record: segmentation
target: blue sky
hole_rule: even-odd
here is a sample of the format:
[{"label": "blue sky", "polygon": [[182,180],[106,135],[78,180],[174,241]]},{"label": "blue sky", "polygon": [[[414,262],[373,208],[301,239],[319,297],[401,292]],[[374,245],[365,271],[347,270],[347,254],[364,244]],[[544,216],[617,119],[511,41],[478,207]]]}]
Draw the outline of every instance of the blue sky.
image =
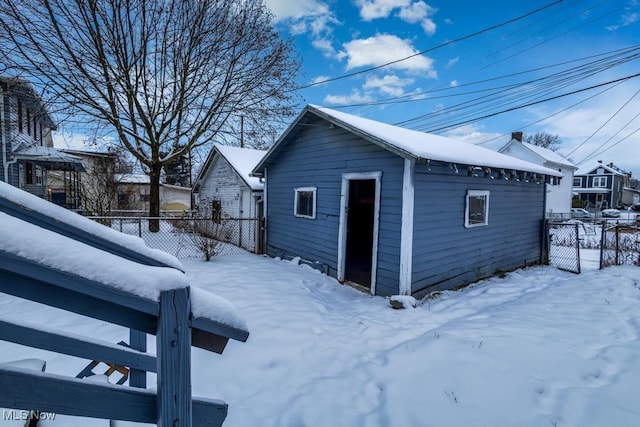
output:
[{"label": "blue sky", "polygon": [[[577,162],[601,160],[614,163],[640,177],[640,129],[640,115],[640,92],[640,76],[592,89],[585,89],[640,73],[640,2],[636,0],[539,0],[523,2],[511,1],[375,0],[265,0],[276,17],[276,25],[283,36],[292,38],[303,60],[303,74],[299,80],[300,87],[334,78],[340,79],[301,89],[302,107],[307,103],[325,106],[389,123],[459,138],[497,148],[507,142],[512,131],[523,130],[526,134],[541,131],[559,135],[563,141],[561,152]],[[367,70],[411,55],[412,58],[373,70]],[[511,20],[515,21],[492,29],[488,29]],[[559,96],[573,91],[580,91],[574,95]],[[338,78],[351,73],[359,73],[351,77]],[[515,108],[528,103],[534,104],[523,108]]]}]

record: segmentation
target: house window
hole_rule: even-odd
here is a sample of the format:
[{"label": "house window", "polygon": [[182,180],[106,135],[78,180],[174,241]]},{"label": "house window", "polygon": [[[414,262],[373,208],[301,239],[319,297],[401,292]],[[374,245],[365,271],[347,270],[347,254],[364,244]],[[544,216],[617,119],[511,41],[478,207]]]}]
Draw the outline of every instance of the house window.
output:
[{"label": "house window", "polygon": [[468,228],[488,225],[489,191],[472,190],[468,190],[466,195],[465,216],[465,227]]},{"label": "house window", "polygon": [[582,182],[581,178],[574,178],[573,181],[573,187],[581,187],[582,183]]},{"label": "house window", "polygon": [[129,207],[129,194],[127,193],[118,193],[117,198],[118,208],[121,209],[128,209]]},{"label": "house window", "polygon": [[26,122],[27,134],[30,135],[31,135],[31,125],[30,127],[31,121],[31,117],[30,112],[27,108],[26,113]]},{"label": "house window", "polygon": [[42,185],[43,181],[43,169],[38,166],[36,166],[35,169],[35,183],[38,185]]},{"label": "house window", "polygon": [[27,185],[30,185],[34,183],[34,168],[32,163],[28,162],[27,162],[25,166],[26,170],[25,175],[25,181]]},{"label": "house window", "polygon": [[300,188],[295,188],[294,211],[296,217],[299,217],[311,219],[315,219],[316,215],[316,195],[317,187],[302,187]]},{"label": "house window", "polygon": [[607,178],[603,176],[601,177],[597,176],[593,178],[593,187],[606,187],[607,185]]}]

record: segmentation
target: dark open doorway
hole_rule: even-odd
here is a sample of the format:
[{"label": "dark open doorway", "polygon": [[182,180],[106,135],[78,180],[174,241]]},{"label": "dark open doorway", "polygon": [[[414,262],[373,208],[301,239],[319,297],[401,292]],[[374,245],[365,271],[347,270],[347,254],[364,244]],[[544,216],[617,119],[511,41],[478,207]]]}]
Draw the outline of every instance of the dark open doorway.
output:
[{"label": "dark open doorway", "polygon": [[347,225],[345,265],[345,280],[350,281],[369,288],[371,288],[372,252],[374,229],[375,195],[376,179],[364,179],[362,180],[349,180]]}]

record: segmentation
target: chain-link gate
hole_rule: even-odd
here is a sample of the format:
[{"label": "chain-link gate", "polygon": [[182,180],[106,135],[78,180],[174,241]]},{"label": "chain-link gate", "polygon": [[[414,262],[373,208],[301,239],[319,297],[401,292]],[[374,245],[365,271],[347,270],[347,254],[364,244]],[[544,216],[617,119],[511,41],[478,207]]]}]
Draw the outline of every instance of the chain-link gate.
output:
[{"label": "chain-link gate", "polygon": [[579,274],[581,270],[580,267],[580,244],[578,224],[566,223],[557,223],[547,222],[546,226],[547,246],[546,244],[547,254],[547,260],[549,264],[563,270]]}]

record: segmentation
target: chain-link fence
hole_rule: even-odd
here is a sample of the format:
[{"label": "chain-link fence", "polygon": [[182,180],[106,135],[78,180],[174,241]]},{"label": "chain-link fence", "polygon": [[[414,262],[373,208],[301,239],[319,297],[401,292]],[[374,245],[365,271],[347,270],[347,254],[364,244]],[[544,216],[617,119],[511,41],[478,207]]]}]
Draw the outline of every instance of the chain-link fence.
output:
[{"label": "chain-link fence", "polygon": [[615,265],[623,265],[623,264],[640,266],[640,225],[620,224],[613,226],[609,226],[603,225],[601,247],[600,268]]},{"label": "chain-link fence", "polygon": [[[141,217],[88,217],[94,220],[126,234],[135,235],[144,239],[148,246],[162,250],[179,258],[200,257],[213,256],[227,254],[235,254],[244,252],[263,253],[264,242],[263,221],[258,218],[238,218],[222,219],[215,221],[211,219],[163,217],[159,218]],[[160,228],[158,232],[149,232],[149,221],[159,221]]]},{"label": "chain-link fence", "polygon": [[578,224],[547,222],[546,226],[547,232],[547,260],[549,264],[560,269],[580,274],[580,244]]}]

